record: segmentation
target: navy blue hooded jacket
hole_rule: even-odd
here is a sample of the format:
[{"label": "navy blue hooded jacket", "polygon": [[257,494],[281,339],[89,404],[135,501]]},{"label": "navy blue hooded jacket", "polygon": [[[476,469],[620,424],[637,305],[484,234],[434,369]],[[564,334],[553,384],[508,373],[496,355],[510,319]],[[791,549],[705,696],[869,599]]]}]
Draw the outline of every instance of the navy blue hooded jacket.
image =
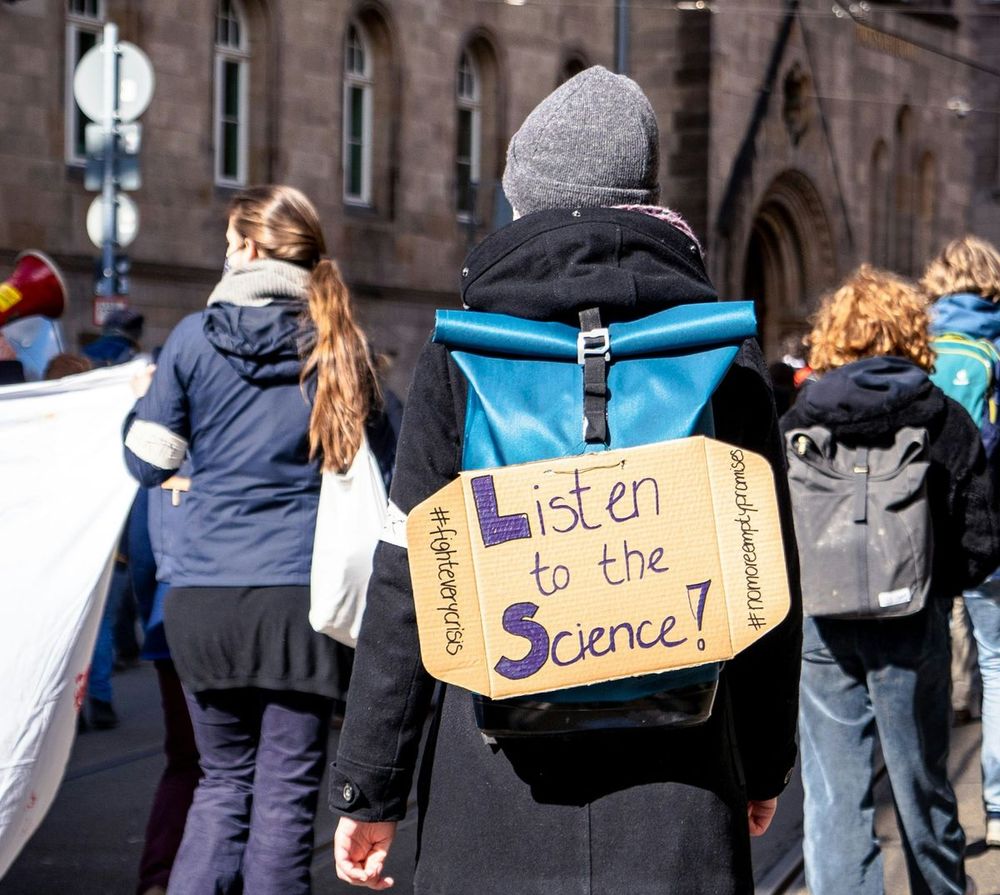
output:
[{"label": "navy blue hooded jacket", "polygon": [[301,301],[277,301],[260,308],[217,303],[182,320],[165,343],[148,393],[138,401],[126,424],[126,462],[131,472],[146,488],[163,482],[179,468],[186,452],[190,455],[192,488],[183,501],[171,580],[173,586],[253,586],[308,585],[320,483],[320,461],[309,461],[308,426],[311,407],[300,386]]}]

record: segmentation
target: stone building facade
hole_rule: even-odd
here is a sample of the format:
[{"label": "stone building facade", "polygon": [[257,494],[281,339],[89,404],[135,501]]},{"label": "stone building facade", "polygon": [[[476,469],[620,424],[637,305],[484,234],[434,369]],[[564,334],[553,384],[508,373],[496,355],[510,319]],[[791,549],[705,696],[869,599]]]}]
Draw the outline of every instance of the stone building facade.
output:
[{"label": "stone building facade", "polygon": [[633,16],[633,27],[644,35],[635,55],[636,75],[650,91],[662,118],[665,200],[686,212],[706,242],[710,273],[723,296],[756,298],[765,349],[773,357],[788,337],[801,334],[818,297],[860,262],[869,261],[914,276],[942,242],[972,226],[974,142],[986,116],[960,115],[951,109],[971,100],[974,70],[963,60],[973,57],[977,3],[923,1],[909,4],[756,1],[752,3],[670,4],[675,7],[710,6],[710,10],[677,10],[671,19],[645,6]]},{"label": "stone building facade", "polygon": [[[566,76],[591,63],[612,64],[613,3],[525,5],[457,0],[124,0],[23,0],[0,4],[0,35],[11,53],[0,77],[0,267],[8,269],[18,251],[29,246],[48,252],[62,268],[73,296],[64,326],[73,339],[93,331],[91,301],[95,252],[83,225],[93,194],[84,190],[82,165],[73,156],[69,70],[80,32],[96,32],[104,19],[118,23],[121,38],[144,49],[157,75],[154,99],[143,117],[142,188],[133,194],[140,214],[140,232],[132,246],[131,304],[146,315],[146,343],[157,344],[183,314],[201,307],[221,271],[225,250],[225,211],[238,183],[286,182],[304,190],[319,207],[331,253],[340,261],[378,348],[396,358],[391,384],[402,391],[437,306],[455,306],[461,262],[470,245],[492,229],[507,139],[536,101]],[[344,162],[348,157],[364,168],[360,193]],[[351,126],[360,123],[361,151],[350,153]],[[465,96],[456,94],[459,67],[463,68]],[[459,122],[467,128],[459,147]]]},{"label": "stone building facade", "polygon": [[[507,140],[536,102],[567,76],[590,64],[615,65],[616,0],[16,0],[0,2],[0,35],[8,52],[0,80],[0,272],[22,248],[40,248],[55,257],[69,281],[73,301],[64,326],[75,340],[93,332],[90,299],[95,251],[85,234],[84,219],[93,195],[84,189],[70,79],[73,63],[105,19],[148,54],[156,72],[156,93],[144,118],[139,234],[132,247],[131,302],[147,316],[147,344],[160,343],[180,316],[202,306],[223,265],[226,205],[239,183],[286,182],[303,189],[319,207],[332,253],[341,263],[376,346],[396,359],[390,383],[402,392],[437,306],[456,306],[458,272],[467,249],[506,217],[499,183]],[[939,242],[978,221],[995,220],[997,115],[950,111],[955,99],[995,104],[998,79],[977,81],[966,63],[988,32],[977,0],[926,0],[908,10],[899,4],[714,0],[708,3],[632,0],[628,6],[627,68],[650,96],[660,118],[662,200],[687,216],[704,243],[711,273],[725,298],[758,298],[766,348],[774,355],[786,335],[801,332],[811,302],[856,263],[868,259],[913,274]],[[992,140],[990,161],[977,149]]]},{"label": "stone building facade", "polygon": [[995,0],[977,3],[969,12],[968,26],[973,38],[972,56],[980,67],[973,72],[970,109],[967,115],[971,122],[973,168],[971,230],[1000,246],[1000,2]]}]

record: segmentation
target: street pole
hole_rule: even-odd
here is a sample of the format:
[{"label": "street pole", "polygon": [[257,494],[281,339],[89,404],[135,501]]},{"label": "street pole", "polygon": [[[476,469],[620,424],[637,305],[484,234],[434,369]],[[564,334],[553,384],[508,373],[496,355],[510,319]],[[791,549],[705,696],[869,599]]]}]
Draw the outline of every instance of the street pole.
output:
[{"label": "street pole", "polygon": [[99,291],[108,296],[117,295],[118,289],[115,260],[118,243],[116,160],[118,152],[119,98],[120,88],[120,59],[118,51],[118,27],[112,23],[106,23],[103,33],[103,92],[104,104],[102,120],[104,143],[102,190],[103,212],[102,277]]},{"label": "street pole", "polygon": [[630,19],[629,0],[616,0],[615,9],[615,69],[618,74],[629,75],[629,41]]}]

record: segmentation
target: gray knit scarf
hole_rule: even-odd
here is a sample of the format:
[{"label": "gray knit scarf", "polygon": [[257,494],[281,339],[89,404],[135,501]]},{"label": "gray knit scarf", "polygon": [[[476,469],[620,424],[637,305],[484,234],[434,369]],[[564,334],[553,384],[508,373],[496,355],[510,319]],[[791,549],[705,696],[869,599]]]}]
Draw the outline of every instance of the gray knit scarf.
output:
[{"label": "gray knit scarf", "polygon": [[224,303],[247,307],[264,307],[277,300],[297,300],[305,302],[308,297],[308,288],[311,275],[310,271],[296,264],[269,258],[256,260],[226,273],[209,296],[208,305]]}]

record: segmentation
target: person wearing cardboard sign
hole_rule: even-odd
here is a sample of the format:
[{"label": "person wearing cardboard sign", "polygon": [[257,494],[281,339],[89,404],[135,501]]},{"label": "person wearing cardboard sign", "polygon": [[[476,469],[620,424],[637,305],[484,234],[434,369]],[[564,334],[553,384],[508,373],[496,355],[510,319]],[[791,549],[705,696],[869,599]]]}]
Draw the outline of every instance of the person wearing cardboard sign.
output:
[{"label": "person wearing cardboard sign", "polygon": [[165,343],[148,388],[125,424],[126,462],[146,488],[166,482],[189,456],[193,486],[181,503],[170,583],[163,610],[169,649],[184,687],[204,776],[197,787],[168,884],[177,893],[240,891],[306,895],[310,892],[313,825],[333,706],[347,692],[350,652],[309,625],[311,566],[322,470],[343,471],[359,453],[369,430],[383,428],[376,379],[366,338],[355,321],[349,293],[336,266],[328,257],[317,211],[302,193],[285,185],[250,188],[234,197],[228,221],[226,271],[203,311],[184,318]]},{"label": "person wearing cardboard sign", "polygon": [[[460,278],[467,314],[439,312],[435,335],[418,362],[403,421],[387,529],[378,548],[337,761],[331,771],[330,806],[342,815],[332,844],[338,877],[355,885],[386,890],[396,824],[406,812],[421,732],[435,689],[419,632],[411,569],[418,547],[412,526],[423,526],[419,549],[437,580],[439,651],[484,680],[492,667],[504,685],[542,673],[600,667],[612,648],[640,657],[690,648],[697,657],[701,609],[722,585],[676,571],[700,549],[655,542],[659,518],[684,519],[685,497],[648,480],[657,472],[628,466],[614,479],[615,458],[602,452],[700,432],[727,442],[727,475],[742,475],[740,453],[757,452],[774,476],[786,552],[777,552],[792,584],[788,618],[728,663],[688,661],[682,669],[568,688],[519,700],[491,699],[449,682],[437,703],[419,786],[420,838],[414,892],[746,893],[753,890],[749,837],[765,831],[793,766],[800,632],[796,563],[776,414],[749,308],[719,303],[691,230],[678,214],[658,207],[658,130],[652,108],[636,82],[596,66],[569,80],[534,110],[510,143],[504,187],[518,217],[472,251]],[[473,531],[482,556],[519,539],[609,535],[588,557],[588,578],[601,592],[604,617],[537,621],[584,577],[579,566],[539,547],[526,563],[491,565],[481,576],[510,586],[510,603],[500,607],[510,639],[490,667],[471,646],[484,630],[465,614],[463,584]],[[538,479],[521,479],[512,503],[504,465],[559,457]],[[631,594],[669,580],[670,609],[632,606]],[[431,497],[462,486],[471,528]],[[744,582],[743,625],[760,595]],[[730,487],[726,516],[739,516]]]},{"label": "person wearing cardboard sign", "polygon": [[985,453],[974,422],[964,409],[935,386],[927,375],[933,364],[926,299],[902,279],[864,265],[821,303],[811,335],[809,365],[820,375],[783,418],[800,558],[805,615],[799,725],[803,783],[806,881],[812,895],[883,895],[883,867],[875,831],[873,786],[876,734],[890,779],[912,891],[955,895],[975,891],[962,863],[965,841],[946,767],[950,731],[948,611],[953,594],[978,583],[996,567],[1000,548],[1000,521]]}]

